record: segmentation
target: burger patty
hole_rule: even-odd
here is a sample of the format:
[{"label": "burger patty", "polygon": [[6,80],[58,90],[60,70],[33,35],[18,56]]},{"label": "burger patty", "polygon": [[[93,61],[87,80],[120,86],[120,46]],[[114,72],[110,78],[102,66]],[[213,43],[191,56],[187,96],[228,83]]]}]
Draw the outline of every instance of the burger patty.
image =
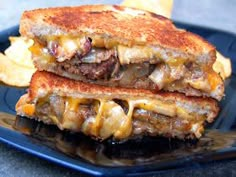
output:
[{"label": "burger patty", "polygon": [[[83,75],[86,79],[93,80],[100,80],[98,79],[110,80],[116,82],[124,82],[124,85],[128,84],[132,84],[132,87],[137,81],[137,85],[149,85],[148,75],[154,70],[155,66],[148,63],[138,64],[133,64],[125,65],[121,66],[117,56],[115,50],[111,49],[112,50],[102,49],[91,49],[93,50],[82,58],[75,57],[70,60],[66,60],[62,62],[56,62],[56,73],[60,73],[67,72],[71,74],[79,75]],[[90,63],[90,61],[95,61],[98,63]],[[130,82],[126,82],[127,79]]]},{"label": "burger patty", "polygon": [[98,79],[106,79],[110,77],[112,72],[113,71],[116,64],[118,64],[116,58],[113,57],[108,60],[100,63],[101,64],[91,63],[93,64],[84,63],[80,65],[79,69],[81,73],[89,79],[95,80]]},{"label": "burger patty", "polygon": [[72,74],[81,74],[87,78],[88,79],[94,80],[101,79],[108,79],[111,75],[116,66],[119,65],[118,61],[115,57],[111,56],[109,59],[100,63],[82,63],[77,59],[68,60],[64,62],[58,63],[57,72],[59,72],[62,70]]}]

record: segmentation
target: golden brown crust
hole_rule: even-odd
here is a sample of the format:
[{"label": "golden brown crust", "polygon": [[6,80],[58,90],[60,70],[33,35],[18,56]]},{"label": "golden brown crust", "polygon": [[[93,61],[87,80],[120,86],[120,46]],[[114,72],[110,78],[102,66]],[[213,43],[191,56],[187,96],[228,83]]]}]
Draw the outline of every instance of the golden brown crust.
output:
[{"label": "golden brown crust", "polygon": [[193,106],[201,105],[202,108],[206,106],[211,107],[211,111],[213,112],[214,118],[217,114],[219,109],[217,103],[214,99],[209,98],[193,97],[186,97],[184,94],[172,92],[162,92],[154,93],[148,90],[136,89],[117,88],[111,87],[107,87],[93,84],[89,84],[78,81],[73,80],[64,78],[54,74],[42,71],[37,71],[32,77],[30,85],[29,93],[29,97],[32,101],[33,99],[42,96],[38,94],[47,94],[51,92],[55,92],[60,95],[62,93],[64,97],[67,93],[69,96],[84,96],[88,98],[103,98],[112,99],[119,98],[123,99],[142,98],[147,98],[156,99],[164,101],[180,101],[187,102]]},{"label": "golden brown crust", "polygon": [[[142,90],[119,88],[112,88],[84,83],[68,79],[46,72],[37,71],[32,78],[30,86],[29,93],[22,96],[16,105],[16,110],[18,115],[25,116],[41,121],[48,124],[55,124],[61,129],[67,129],[71,131],[81,131],[84,133],[93,137],[104,139],[110,136],[113,136],[118,139],[128,138],[129,136],[146,134],[147,133],[153,136],[158,134],[169,137],[177,137],[182,139],[190,135],[190,136],[198,138],[202,135],[204,122],[212,122],[217,115],[219,110],[215,100],[208,98],[187,97],[179,93],[168,93],[160,92],[156,94],[146,90]],[[162,109],[158,110],[157,115],[161,118],[153,117],[153,122],[146,118],[142,119],[127,116],[121,113],[117,114],[122,108],[115,103],[114,99],[126,100],[129,104],[134,105],[136,101],[140,101],[146,104],[158,104]],[[76,102],[68,102],[69,98],[80,100],[77,98],[90,99],[95,99],[101,102],[98,115],[104,115],[100,113],[103,111],[113,110],[112,114],[104,114],[112,122],[107,123],[106,119],[100,119],[100,116],[92,117],[84,119],[80,117],[76,114],[79,109],[74,109],[74,103],[77,104]],[[63,105],[70,105],[65,107],[56,105],[55,98],[48,102],[48,96],[52,96],[51,98],[59,97],[67,100],[67,103],[57,103]],[[117,134],[110,125],[111,124],[124,123],[124,120],[131,120],[126,122],[125,126],[117,129],[122,134]],[[59,112],[63,112],[63,117],[59,119],[53,110],[59,110]],[[46,107],[50,107],[50,109],[45,109],[45,106],[40,107],[38,103],[44,103],[46,97]],[[178,111],[173,114],[167,112],[172,109],[177,109]],[[165,109],[161,106],[165,105]]]},{"label": "golden brown crust", "polygon": [[120,44],[126,45],[135,44],[155,46],[163,48],[196,56],[205,60],[211,61],[212,64],[215,60],[215,48],[199,36],[192,33],[177,29],[169,19],[153,13],[120,6],[98,5],[86,5],[88,6],[40,9],[24,12],[20,24],[20,31],[21,35],[31,37],[42,35],[62,35],[71,34],[76,35],[81,34],[92,35],[96,34],[105,37],[115,39]]}]

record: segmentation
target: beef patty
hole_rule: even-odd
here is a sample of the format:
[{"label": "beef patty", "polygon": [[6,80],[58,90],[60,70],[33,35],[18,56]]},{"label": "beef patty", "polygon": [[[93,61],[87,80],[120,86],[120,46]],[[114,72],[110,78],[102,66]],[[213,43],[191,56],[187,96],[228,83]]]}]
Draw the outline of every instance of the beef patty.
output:
[{"label": "beef patty", "polygon": [[[87,78],[88,79],[94,80],[101,79],[107,79],[109,78],[119,70],[119,62],[114,50],[93,49],[93,52],[82,58],[74,57],[73,59],[64,61],[65,62],[57,62],[57,65],[59,65],[58,70],[63,70],[73,74],[81,74]],[[92,60],[100,61],[97,63],[91,63],[88,61],[94,61]]]}]

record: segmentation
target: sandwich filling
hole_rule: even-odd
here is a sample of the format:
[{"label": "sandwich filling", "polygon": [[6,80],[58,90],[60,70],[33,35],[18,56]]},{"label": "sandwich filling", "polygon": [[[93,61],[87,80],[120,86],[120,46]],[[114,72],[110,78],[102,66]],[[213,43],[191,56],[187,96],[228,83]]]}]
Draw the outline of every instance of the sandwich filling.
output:
[{"label": "sandwich filling", "polygon": [[159,93],[155,94],[147,90],[119,88],[105,87],[92,84],[88,84],[61,77],[48,72],[42,72],[38,71],[33,75],[28,93],[22,96],[16,105],[16,110],[18,115],[25,116],[36,119],[45,123],[57,125],[60,129],[64,129],[76,132],[81,132],[92,137],[103,140],[110,137],[121,140],[129,138],[136,135],[160,135],[169,137],[186,138],[199,138],[202,134],[205,122],[212,122],[218,113],[218,108],[217,103],[214,99],[206,98],[187,97],[179,93]]},{"label": "sandwich filling", "polygon": [[38,98],[31,102],[27,101],[27,95],[26,95],[20,99],[24,99],[24,104],[18,105],[17,110],[18,114],[25,115],[39,120],[49,124],[55,124],[61,129],[65,129],[77,132],[80,131],[95,138],[103,140],[112,137],[119,140],[128,138],[131,136],[148,134],[149,135],[161,135],[169,137],[187,138],[199,138],[202,134],[204,129],[203,126],[206,120],[210,121],[214,115],[213,115],[210,107],[192,106],[187,103],[168,101],[170,102],[165,102],[157,100],[140,98],[123,100],[119,99],[115,99],[111,100],[105,99],[77,98],[67,96],[63,96],[53,93],[40,98]]},{"label": "sandwich filling", "polygon": [[39,70],[45,70],[53,72],[57,74],[71,78],[101,85],[112,86],[116,87],[117,86],[131,88],[139,88],[143,89],[176,91],[183,92],[187,95],[202,96],[209,96],[219,100],[223,97],[223,83],[220,77],[205,60],[197,60],[190,57],[186,58],[185,56],[176,56],[168,50],[164,51],[156,47],[128,44],[126,46],[118,44],[110,38],[100,38],[96,36],[85,37],[85,36],[78,37],[70,36],[43,36],[34,39],[34,44],[30,49],[33,55],[34,62]]}]

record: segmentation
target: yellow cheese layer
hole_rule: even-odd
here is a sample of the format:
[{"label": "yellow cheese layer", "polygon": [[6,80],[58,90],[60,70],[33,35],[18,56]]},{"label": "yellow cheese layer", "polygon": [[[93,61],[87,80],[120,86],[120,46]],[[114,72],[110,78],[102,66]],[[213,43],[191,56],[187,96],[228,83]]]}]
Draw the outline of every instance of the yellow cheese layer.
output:
[{"label": "yellow cheese layer", "polygon": [[[92,40],[92,45],[93,47],[104,48],[109,49],[116,48],[119,58],[121,64],[124,65],[124,64],[137,63],[143,62],[149,60],[151,64],[152,63],[158,63],[161,61],[163,61],[160,49],[154,47],[141,45],[127,44],[127,46],[123,45],[119,45],[116,41],[109,38],[100,37],[95,35],[90,37]],[[80,51],[82,48],[80,41],[84,39],[86,37],[82,36],[73,36],[67,35],[69,36],[44,36],[43,39],[47,41],[47,43],[54,41],[60,46],[60,50],[62,50],[66,53],[69,52]],[[35,43],[31,48],[32,53],[37,56],[41,56],[46,54],[48,52],[45,52],[42,48],[47,46],[42,46],[42,44],[39,44],[38,40],[35,40]],[[181,64],[186,61],[186,59],[180,58],[173,59],[169,60],[170,56],[167,57],[169,58],[164,60],[171,63],[169,64],[175,64],[173,65]],[[48,57],[45,58],[48,59]]]},{"label": "yellow cheese layer", "polygon": [[[187,110],[178,106],[174,103],[166,103],[158,100],[150,99],[132,99],[122,100],[127,102],[128,113],[125,113],[123,108],[113,100],[101,99],[74,98],[70,97],[65,97],[65,108],[64,113],[62,119],[55,120],[55,116],[50,116],[50,119],[62,129],[79,130],[83,128],[85,134],[91,135],[96,137],[100,137],[101,139],[105,139],[113,135],[117,139],[123,139],[130,136],[132,132],[132,123],[133,113],[134,109],[141,109],[154,112],[160,114],[171,117],[180,117],[184,119],[192,119],[196,113],[191,113]],[[90,109],[95,110],[97,116],[83,117],[82,119],[79,113],[80,105],[91,105]],[[23,107],[23,111],[28,114],[33,116],[35,109],[32,105],[28,104]],[[39,99],[38,102],[41,101],[46,101],[46,99]],[[39,106],[44,103],[38,103]],[[199,117],[201,115],[196,115],[197,116]]]}]

